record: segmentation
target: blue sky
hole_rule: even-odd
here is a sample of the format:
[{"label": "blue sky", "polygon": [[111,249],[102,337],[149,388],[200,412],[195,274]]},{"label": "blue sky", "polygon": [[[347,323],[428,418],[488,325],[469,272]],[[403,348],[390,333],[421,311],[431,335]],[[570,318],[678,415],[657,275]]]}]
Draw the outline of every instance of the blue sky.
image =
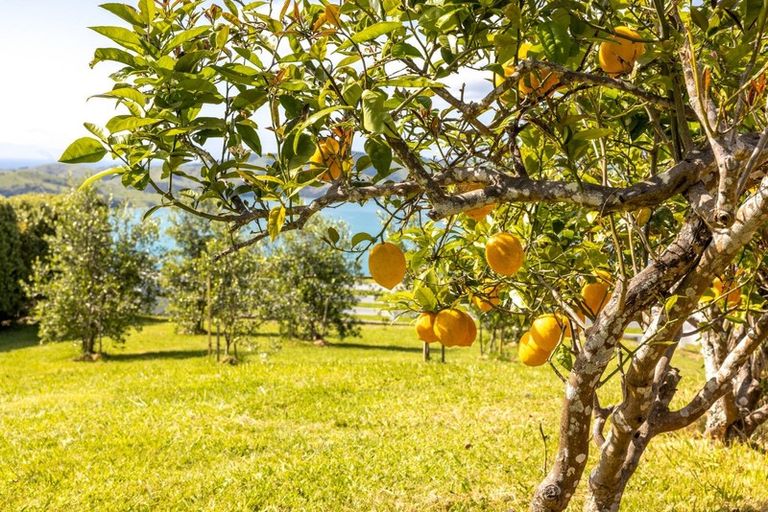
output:
[{"label": "blue sky", "polygon": [[88,65],[95,48],[107,41],[86,27],[96,25],[113,24],[113,16],[98,7],[100,1],[91,0],[0,0],[0,77],[0,159],[27,159],[56,160],[62,151],[73,139],[86,133],[82,125],[85,120],[102,123],[109,118],[113,107],[109,102],[97,100],[86,101],[89,96],[112,88],[108,77],[110,67],[103,65],[91,70]]}]

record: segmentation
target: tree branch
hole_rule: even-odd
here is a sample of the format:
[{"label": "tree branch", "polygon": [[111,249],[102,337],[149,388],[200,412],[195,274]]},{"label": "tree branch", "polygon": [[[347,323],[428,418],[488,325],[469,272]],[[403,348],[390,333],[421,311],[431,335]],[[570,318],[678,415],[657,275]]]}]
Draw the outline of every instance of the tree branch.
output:
[{"label": "tree branch", "polygon": [[749,356],[768,336],[768,314],[763,314],[750,331],[748,335],[744,337],[728,355],[715,376],[709,380],[690,402],[680,410],[668,413],[658,424],[658,432],[667,432],[679,429],[691,424],[708,410],[714,402],[724,395],[732,387],[732,380],[741,366],[746,363]]}]

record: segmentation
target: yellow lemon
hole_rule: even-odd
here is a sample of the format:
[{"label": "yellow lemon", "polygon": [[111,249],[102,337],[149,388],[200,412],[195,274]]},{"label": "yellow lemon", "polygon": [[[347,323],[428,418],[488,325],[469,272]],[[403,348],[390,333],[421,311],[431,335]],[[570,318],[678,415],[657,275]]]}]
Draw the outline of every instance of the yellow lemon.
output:
[{"label": "yellow lemon", "polygon": [[510,276],[516,273],[522,265],[524,260],[524,254],[522,245],[516,237],[508,233],[498,233],[490,238],[486,245],[485,250],[486,261],[492,270],[501,275]]},{"label": "yellow lemon", "polygon": [[612,75],[618,75],[631,72],[637,59],[645,52],[644,43],[631,40],[632,39],[640,39],[641,35],[633,29],[623,26],[615,27],[614,33],[617,34],[609,41],[602,42],[599,48],[598,55],[599,64],[603,71]]},{"label": "yellow lemon", "polygon": [[395,245],[389,242],[385,242],[375,246],[371,251],[369,255],[369,270],[372,278],[380,285],[389,289],[393,288],[403,280],[406,272],[406,260],[401,250]]}]

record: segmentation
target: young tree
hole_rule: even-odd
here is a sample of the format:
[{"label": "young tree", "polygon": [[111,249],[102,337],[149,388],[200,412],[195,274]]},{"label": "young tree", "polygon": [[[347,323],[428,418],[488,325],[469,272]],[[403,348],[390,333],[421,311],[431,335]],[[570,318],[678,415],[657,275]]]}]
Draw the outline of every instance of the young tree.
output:
[{"label": "young tree", "polygon": [[[250,229],[253,236],[233,249],[304,226],[315,213],[341,203],[375,199],[389,211],[394,232],[412,220],[421,232],[402,234],[425,241],[409,257],[415,307],[450,307],[488,284],[503,284],[523,294],[529,313],[556,312],[571,322],[573,362],[567,369],[558,447],[554,464],[531,498],[533,511],[563,511],[581,482],[592,442],[599,454],[587,483],[587,510],[616,510],[647,445],[655,436],[690,425],[732,388],[732,380],[768,335],[768,315],[748,304],[755,320],[692,400],[679,409],[669,409],[680,375],[671,363],[684,323],[697,311],[700,297],[735,260],[753,271],[740,255],[763,237],[768,214],[768,178],[764,178],[768,139],[765,106],[767,4],[756,2],[523,2],[406,2],[378,1],[247,3],[226,0],[223,7],[198,0],[180,3],[140,0],[137,6],[107,4],[130,28],[96,27],[121,47],[97,49],[94,63],[109,60],[123,64],[108,95],[126,109],[102,129],[88,125],[95,136],[77,140],[61,158],[69,162],[98,160],[108,153],[125,164],[117,169],[126,185],[161,190],[164,205],[200,210],[203,217]],[[505,265],[502,275],[486,268],[482,246],[500,232],[511,232],[525,242],[525,266]],[[601,406],[598,392],[617,353],[624,370],[614,374],[624,387],[620,403]],[[181,196],[169,186],[174,175],[190,175],[187,162],[198,163],[197,189]],[[628,347],[621,341],[626,327],[638,320],[645,330],[639,347]],[[262,152],[262,136],[274,137],[275,153],[265,162],[249,158]],[[168,184],[151,179],[150,164],[162,160]],[[353,163],[350,150],[356,138],[367,154]],[[309,199],[301,199],[304,188],[328,184]],[[494,86],[466,82],[481,72]],[[352,239],[356,246],[377,237],[360,233]],[[610,273],[611,293],[603,305],[607,277],[600,270]],[[217,214],[201,211],[206,203],[216,205]],[[492,216],[477,210],[495,206]],[[408,176],[391,175],[399,166]]]},{"label": "young tree", "polygon": [[207,250],[208,244],[215,236],[208,221],[190,214],[182,212],[173,217],[168,233],[174,240],[174,248],[169,251],[164,260],[161,271],[163,294],[168,300],[168,312],[179,330],[186,333],[203,333],[206,316],[208,283],[208,274],[200,272],[201,258],[209,258]]},{"label": "young tree", "polygon": [[[270,300],[270,296],[264,293],[264,287],[259,284],[265,266],[262,256],[252,247],[215,260],[215,256],[221,253],[230,246],[225,236],[208,242],[204,253],[195,261],[198,274],[206,280],[210,279],[208,291],[209,295],[211,318],[216,327],[217,334],[222,335],[225,341],[224,348],[225,361],[234,362],[238,360],[238,343],[256,332],[265,318],[266,302]],[[217,342],[217,360],[220,355]]]},{"label": "young tree", "polygon": [[[359,331],[354,318],[349,312],[356,302],[354,289],[359,273],[359,266],[356,261],[345,258],[341,251],[328,244],[338,243],[344,231],[325,221],[312,223],[305,231],[289,233],[282,237],[280,243],[267,257],[265,277],[261,279],[262,287],[262,299],[269,311],[269,317],[278,321],[282,333],[287,336],[313,340],[323,340],[332,330],[342,338],[356,335]],[[332,233],[333,239],[323,241],[328,232]]]},{"label": "young tree", "polygon": [[30,294],[37,299],[33,313],[40,326],[41,342],[76,340],[81,344],[83,359],[92,359],[94,355],[102,353],[102,340],[106,336],[117,342],[122,342],[128,329],[138,325],[139,316],[147,311],[155,301],[156,289],[154,282],[155,259],[150,252],[150,246],[156,238],[156,225],[149,223],[134,225],[125,217],[112,216],[106,203],[90,189],[71,193],[61,204],[55,235],[46,238],[51,252],[49,261],[38,260],[34,267]]},{"label": "young tree", "polygon": [[21,282],[24,275],[24,265],[22,253],[22,239],[16,214],[12,205],[4,200],[0,200],[0,321],[16,318],[23,301],[23,292]]}]

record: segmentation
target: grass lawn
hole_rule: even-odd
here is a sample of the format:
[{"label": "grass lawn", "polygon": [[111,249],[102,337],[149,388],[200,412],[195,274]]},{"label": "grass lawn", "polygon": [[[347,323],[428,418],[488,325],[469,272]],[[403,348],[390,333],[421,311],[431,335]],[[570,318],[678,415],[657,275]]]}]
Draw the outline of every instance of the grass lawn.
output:
[{"label": "grass lawn", "polygon": [[[205,337],[175,335],[169,323],[156,321],[130,337],[124,348],[109,348],[110,359],[96,363],[72,362],[77,350],[73,344],[37,345],[32,329],[0,330],[0,511],[193,511],[300,510],[337,511],[527,510],[527,502],[555,449],[562,383],[546,368],[528,369],[516,362],[481,358],[477,349],[448,349],[447,364],[421,362],[421,347],[408,327],[364,326],[363,337],[322,348],[298,342],[282,342],[267,331],[237,367],[217,364],[204,357]],[[655,439],[628,490],[623,511],[751,511],[768,509],[768,462],[764,454],[740,445],[727,449],[707,442],[694,431]],[[682,394],[690,398],[701,379],[701,361],[689,352],[675,362],[683,371]],[[615,382],[604,391],[603,403],[619,395]],[[579,510],[582,498],[577,496],[571,509]]]}]

